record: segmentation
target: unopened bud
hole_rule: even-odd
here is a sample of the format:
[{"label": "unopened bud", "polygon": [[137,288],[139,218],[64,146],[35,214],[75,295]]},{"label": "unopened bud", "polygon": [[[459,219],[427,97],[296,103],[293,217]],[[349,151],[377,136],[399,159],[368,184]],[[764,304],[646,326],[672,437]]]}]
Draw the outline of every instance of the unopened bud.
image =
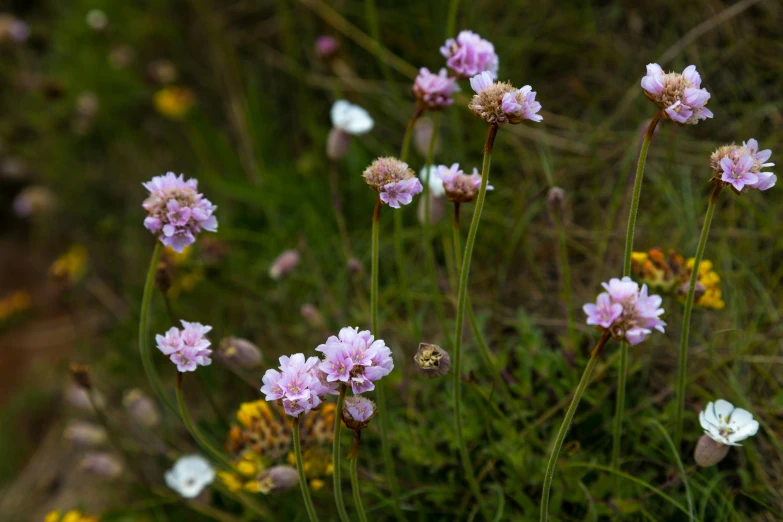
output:
[{"label": "unopened bud", "polygon": [[278,465],[270,468],[261,475],[258,479],[258,485],[259,491],[265,494],[274,493],[283,493],[298,485],[299,481],[298,473],[296,469],[290,466],[284,465]]},{"label": "unopened bud", "polygon": [[716,441],[706,434],[703,434],[699,440],[694,451],[694,458],[697,464],[702,467],[709,467],[717,464],[725,458],[730,448],[730,446]]},{"label": "unopened bud", "polygon": [[168,291],[171,286],[172,279],[170,270],[166,262],[161,261],[158,264],[155,275],[155,288],[164,293]]},{"label": "unopened bud", "polygon": [[269,270],[269,274],[272,279],[277,280],[286,276],[296,268],[300,260],[300,256],[297,250],[293,249],[285,251],[276,258]]},{"label": "unopened bud", "polygon": [[255,368],[259,366],[262,359],[262,355],[260,350],[256,345],[249,341],[241,338],[230,337],[221,340],[219,350],[219,356],[224,360],[233,363],[242,368],[249,369]]},{"label": "unopened bud", "polygon": [[[694,302],[698,302],[705,293],[706,289],[705,285],[699,281],[697,281],[694,288]],[[684,283],[677,288],[677,294],[681,296],[687,296],[690,285],[690,281]]]},{"label": "unopened bud", "polygon": [[106,431],[101,427],[90,423],[77,421],[69,424],[64,431],[63,437],[77,447],[90,447],[102,445],[107,441],[107,436]]},{"label": "unopened bud", "polygon": [[130,389],[124,395],[123,400],[123,404],[132,418],[140,424],[149,428],[156,427],[160,422],[160,413],[154,401],[146,394],[138,389]]},{"label": "unopened bud", "polygon": [[364,267],[362,263],[359,259],[353,257],[348,260],[347,265],[348,269],[350,273],[355,275],[360,274],[364,271]]},{"label": "unopened bud", "polygon": [[91,388],[90,367],[87,365],[83,365],[76,363],[70,363],[69,370],[73,379],[75,383],[81,387],[86,390],[90,390]]},{"label": "unopened bud", "polygon": [[300,312],[303,318],[308,324],[310,326],[314,328],[325,328],[325,322],[323,317],[317,308],[313,304],[307,303],[301,306]]},{"label": "unopened bud", "polygon": [[377,413],[377,409],[374,402],[360,395],[355,395],[346,398],[344,404],[341,416],[343,421],[348,428],[352,430],[359,430],[367,428],[369,422]]},{"label": "unopened bud", "polygon": [[565,207],[566,199],[566,190],[556,186],[549,189],[547,196],[547,203],[550,209],[555,212],[561,213]]},{"label": "unopened bud", "polygon": [[[93,407],[90,398],[88,390],[73,382],[67,387],[65,394],[66,401],[73,406],[81,410],[88,411],[93,411]],[[92,391],[93,397],[98,407],[102,407],[105,402],[102,396],[96,391]]]},{"label": "unopened bud", "polygon": [[326,60],[333,58],[339,52],[339,42],[333,37],[325,35],[320,35],[315,42],[315,51],[319,58]]},{"label": "unopened bud", "polygon": [[344,130],[335,127],[330,130],[327,140],[327,146],[326,153],[328,158],[334,161],[344,158],[350,147],[352,140],[352,136]]},{"label": "unopened bud", "polygon": [[450,367],[450,358],[449,354],[437,345],[425,343],[420,343],[417,351],[414,356],[414,360],[417,368],[421,374],[429,378],[439,377],[445,375],[448,371]]},{"label": "unopened bud", "polygon": [[[434,196],[431,191],[428,195],[430,203],[430,225],[433,225],[440,221],[443,217],[445,212],[445,198]],[[424,198],[419,198],[419,201],[417,211],[417,216],[418,220],[421,224],[425,224],[426,211]]]},{"label": "unopened bud", "polygon": [[89,452],[82,460],[79,467],[86,472],[97,477],[112,479],[116,478],[122,474],[123,469],[123,465],[119,458],[113,454],[105,452]]}]

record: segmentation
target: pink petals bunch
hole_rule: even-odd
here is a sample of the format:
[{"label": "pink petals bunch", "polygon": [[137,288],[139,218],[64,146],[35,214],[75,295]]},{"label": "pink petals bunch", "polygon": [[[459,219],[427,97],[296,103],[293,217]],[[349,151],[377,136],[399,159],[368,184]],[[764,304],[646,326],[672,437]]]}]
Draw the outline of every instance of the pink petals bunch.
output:
[{"label": "pink petals bunch", "polygon": [[193,179],[185,180],[183,175],[176,176],[172,171],[162,176],[157,176],[142,185],[151,193],[142,205],[148,214],[144,221],[144,226],[159,238],[164,245],[172,247],[176,252],[181,252],[187,246],[195,242],[195,237],[202,230],[217,232],[217,220],[213,213],[218,208],[197,191],[197,180]]},{"label": "pink petals bunch", "polygon": [[[481,176],[475,167],[472,174],[467,175],[459,168],[459,164],[455,163],[448,167],[444,165],[437,166],[437,175],[442,180],[445,193],[449,200],[456,203],[464,203],[473,201],[477,197],[481,181]],[[494,186],[488,185],[486,190],[493,190]]]},{"label": "pink petals bunch", "polygon": [[657,63],[647,64],[647,74],[640,80],[646,96],[664,110],[664,114],[667,118],[680,124],[695,124],[704,119],[713,118],[713,113],[705,106],[712,95],[705,89],[701,88],[701,78],[694,65],[687,66],[681,74],[672,72],[666,74]]},{"label": "pink petals bunch", "polygon": [[583,309],[587,316],[587,325],[594,325],[603,330],[608,330],[616,340],[626,340],[629,344],[634,345],[641,343],[654,329],[663,333],[666,323],[659,318],[665,312],[660,306],[663,300],[657,295],[648,295],[647,286],[642,284],[641,290],[638,284],[627,277],[621,279],[613,278],[607,283],[601,283],[607,292],[599,294],[596,303],[584,304]]},{"label": "pink petals bunch", "polygon": [[413,196],[422,192],[423,188],[419,180],[408,164],[393,157],[383,157],[377,159],[363,172],[364,181],[379,194],[382,202],[393,208],[399,208],[404,205],[411,203]]},{"label": "pink petals bunch", "polygon": [[189,322],[182,320],[183,329],[172,327],[163,335],[156,335],[157,348],[175,363],[179,372],[195,371],[198,366],[207,366],[211,364],[211,358],[212,350],[208,347],[212,344],[205,336],[213,328],[196,322]]},{"label": "pink petals bunch", "polygon": [[452,94],[460,90],[457,84],[457,79],[448,77],[445,69],[441,69],[439,74],[432,73],[426,68],[421,68],[419,74],[416,78],[413,88],[413,92],[420,106],[430,110],[439,110],[449,106],[453,103]]},{"label": "pink petals bunch", "polygon": [[268,369],[262,379],[263,385],[261,389],[267,401],[280,400],[286,413],[294,417],[307,413],[321,404],[323,397],[327,394],[335,393],[335,386],[325,382],[317,367],[320,361],[317,357],[306,358],[301,352],[290,356],[281,356],[279,370]]},{"label": "pink petals bunch", "polygon": [[722,146],[712,154],[710,163],[714,173],[712,180],[724,186],[730,186],[737,193],[747,189],[766,190],[774,186],[778,177],[773,173],[761,171],[775,164],[768,161],[772,153],[770,149],[759,151],[759,146],[757,140],[751,139],[739,146],[734,144]]},{"label": "pink petals bunch", "polygon": [[463,30],[458,35],[456,39],[452,38],[448,39],[440,49],[441,54],[447,59],[447,65],[458,77],[466,79],[486,71],[493,79],[497,78],[499,60],[492,43],[482,38],[477,34],[468,30]]},{"label": "pink petals bunch", "polygon": [[470,110],[476,115],[491,124],[497,125],[506,124],[518,124],[525,120],[540,122],[544,118],[537,113],[541,110],[541,104],[535,100],[536,93],[529,84],[518,90],[509,83],[495,82],[493,76],[486,71],[470,78],[470,85],[476,93],[469,105]]}]

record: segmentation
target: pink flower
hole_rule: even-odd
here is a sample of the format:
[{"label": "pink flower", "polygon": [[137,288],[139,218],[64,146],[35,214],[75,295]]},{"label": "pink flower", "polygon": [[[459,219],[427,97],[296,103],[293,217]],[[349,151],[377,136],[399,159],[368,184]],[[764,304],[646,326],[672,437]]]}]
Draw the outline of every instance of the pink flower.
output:
[{"label": "pink flower", "polygon": [[662,301],[659,295],[648,295],[647,285],[640,287],[627,276],[622,279],[612,279],[607,283],[602,283],[607,292],[599,294],[596,303],[584,304],[583,309],[587,316],[587,325],[593,325],[611,332],[612,336],[619,340],[625,340],[632,345],[640,344],[654,329],[663,332],[666,325],[659,317],[665,312],[660,306]]},{"label": "pink flower", "polygon": [[165,245],[171,247],[179,253],[187,246],[195,242],[195,236],[203,230],[217,232],[217,221],[213,213],[218,208],[197,191],[197,183],[195,179],[184,180],[184,176],[170,172],[163,176],[157,176],[142,185],[151,193],[142,205],[148,213],[143,225],[154,234],[158,235],[158,239]]},{"label": "pink flower", "polygon": [[279,358],[280,363],[279,370],[268,369],[262,379],[263,385],[261,389],[267,401],[280,400],[287,414],[296,417],[311,410],[321,404],[323,396],[328,393],[333,393],[329,385],[322,381],[318,368],[319,361],[317,357],[305,358],[303,354],[299,353],[291,356],[283,356]]},{"label": "pink flower", "polygon": [[488,72],[483,72],[479,74],[470,78],[469,82],[473,90],[478,94],[487,88],[491,86],[494,82],[495,76]]},{"label": "pink flower", "polygon": [[518,90],[508,83],[494,82],[491,73],[484,72],[470,78],[470,85],[476,93],[468,106],[472,112],[489,123],[497,125],[508,123],[513,124],[518,124],[525,120],[531,120],[537,122],[543,121],[543,117],[538,114],[542,107],[540,103],[535,100],[536,93],[529,84]]},{"label": "pink flower", "polygon": [[[386,346],[383,340],[375,340],[369,331],[361,331],[357,328],[346,327],[340,330],[337,336],[330,336],[325,343],[315,349],[324,354],[324,360],[318,368],[327,373],[327,381],[341,382],[350,385],[354,394],[359,394],[374,389],[374,382],[389,374],[394,367],[390,349]],[[344,371],[350,364],[350,370]]]},{"label": "pink flower", "polygon": [[492,44],[472,31],[464,30],[459,33],[456,40],[452,38],[447,40],[440,50],[441,54],[447,59],[447,66],[461,78],[469,78],[486,71],[492,74],[493,79],[497,78],[498,62],[498,57]]},{"label": "pink flower", "polygon": [[647,74],[641,79],[641,85],[648,97],[664,110],[667,118],[681,124],[695,124],[704,119],[713,117],[713,113],[705,107],[710,97],[710,93],[705,89],[701,89],[701,78],[694,65],[689,66],[681,73],[665,73],[658,64],[652,63],[647,65]]},{"label": "pink flower", "polygon": [[315,50],[318,57],[325,60],[334,57],[337,53],[339,49],[339,42],[334,38],[327,35],[320,35],[315,42]]},{"label": "pink flower", "polygon": [[754,165],[754,161],[752,156],[745,154],[736,162],[727,157],[723,158],[720,163],[723,170],[721,180],[733,186],[737,191],[741,191],[747,185],[752,186],[759,181],[759,177],[750,171]]},{"label": "pink flower", "polygon": [[300,255],[297,250],[293,249],[283,251],[273,262],[269,271],[269,275],[273,280],[278,280],[290,274],[298,265],[300,261]]},{"label": "pink flower", "polygon": [[418,76],[416,77],[413,89],[414,94],[420,105],[431,110],[439,110],[453,104],[452,93],[459,91],[456,78],[449,78],[445,68],[440,70],[439,74],[432,73],[426,68],[421,68]]},{"label": "pink flower", "polygon": [[381,190],[380,195],[381,200],[393,208],[399,208],[403,205],[409,204],[412,200],[413,196],[422,192],[423,188],[418,178],[415,177],[407,180],[402,180],[384,185]]},{"label": "pink flower", "polygon": [[212,327],[193,322],[193,323],[182,320],[181,322],[184,328],[180,330],[175,327],[170,328],[165,335],[156,335],[157,348],[164,354],[169,356],[170,360],[176,364],[179,372],[193,371],[199,366],[207,366],[211,364],[211,356],[212,350],[208,347],[212,344],[206,337],[207,333],[211,331]]},{"label": "pink flower", "polygon": [[[475,167],[471,175],[467,175],[459,168],[459,164],[454,163],[449,167],[443,165],[437,166],[437,175],[441,178],[446,195],[449,200],[456,203],[464,203],[473,201],[478,194],[481,182],[481,176]],[[493,190],[494,186],[488,185],[486,190]]]},{"label": "pink flower", "polygon": [[734,191],[738,193],[747,189],[767,190],[776,184],[777,178],[773,172],[764,172],[763,170],[776,164],[767,161],[771,158],[772,151],[768,149],[760,151],[758,142],[754,139],[750,139],[741,146],[734,144],[721,146],[711,155],[710,164],[714,172],[712,180],[723,186],[731,186]]}]

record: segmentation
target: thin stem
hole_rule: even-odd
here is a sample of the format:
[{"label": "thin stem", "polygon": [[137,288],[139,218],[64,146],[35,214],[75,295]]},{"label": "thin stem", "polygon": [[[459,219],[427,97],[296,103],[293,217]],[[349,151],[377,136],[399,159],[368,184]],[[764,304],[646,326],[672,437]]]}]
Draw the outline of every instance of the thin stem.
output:
[{"label": "thin stem", "polygon": [[572,297],[572,292],[569,260],[568,256],[567,239],[562,209],[555,209],[555,221],[558,237],[558,245],[561,269],[560,273],[562,281],[563,298],[565,302],[567,323],[567,328],[569,343],[569,347],[572,351],[576,345],[576,336],[575,321]]},{"label": "thin stem", "polygon": [[347,390],[347,386],[343,383],[340,387],[336,410],[333,443],[333,484],[335,500],[339,516],[342,522],[349,522],[349,520],[345,506],[341,486],[341,466],[342,462],[341,455],[341,445],[342,421],[341,416],[344,402]]},{"label": "thin stem", "polygon": [[[649,123],[645,133],[640,152],[636,171],[627,227],[623,264],[623,276],[630,276],[631,268],[631,260],[633,249],[634,234],[647,155],[654,131],[663,114],[662,110],[658,110]],[[628,359],[628,344],[623,342],[620,347],[621,352],[616,401],[616,409],[613,430],[612,459],[611,464],[613,468],[617,468],[619,460],[625,402],[626,382]]]},{"label": "thin stem", "polygon": [[[409,153],[411,139],[414,127],[418,119],[423,113],[423,107],[417,107],[416,111],[408,122],[402,143],[400,155],[400,160],[406,163]],[[433,132],[435,132],[435,127],[433,124]]]},{"label": "thin stem", "polygon": [[447,17],[447,21],[446,38],[453,38],[455,35],[455,31],[457,14],[458,10],[459,0],[450,0],[449,7]]},{"label": "thin stem", "polygon": [[171,400],[169,396],[164,392],[163,387],[155,368],[151,355],[149,339],[150,335],[149,328],[150,305],[154,287],[155,276],[162,251],[162,247],[161,243],[156,241],[146,278],[140,313],[139,330],[139,347],[140,355],[147,378],[153,390],[159,401],[163,403],[169,410],[176,414],[178,410]]},{"label": "thin stem", "polygon": [[350,474],[354,503],[359,516],[360,522],[367,522],[367,518],[365,512],[361,496],[359,484],[357,468],[358,464],[358,449],[361,432],[358,430],[354,432],[355,436],[353,456],[351,457]]},{"label": "thin stem", "polygon": [[589,382],[593,370],[605,345],[611,337],[610,331],[606,330],[591,353],[590,358],[572,399],[563,421],[557,434],[547,466],[543,488],[541,504],[540,522],[546,522],[548,519],[551,486],[558,458],[566,435],[582,396]]},{"label": "thin stem", "polygon": [[467,290],[471,260],[486,194],[490,169],[491,156],[495,138],[498,129],[497,125],[490,125],[484,149],[484,155],[481,174],[482,178],[471,225],[469,231],[460,272],[455,331],[453,378],[454,396],[454,418],[457,441],[465,474],[473,494],[476,498],[486,519],[490,518],[482,497],[480,488],[465,443],[463,432],[461,390],[462,337],[467,299]]},{"label": "thin stem", "polygon": [[695,295],[695,291],[700,266],[704,253],[717,200],[722,187],[717,183],[710,198],[695,257],[689,284],[688,293],[686,299],[683,318],[680,348],[677,387],[677,400],[675,422],[675,444],[678,449],[682,439],[682,430],[684,410],[686,381],[687,375],[687,353],[689,337],[690,322]]},{"label": "thin stem", "polygon": [[[385,380],[381,379],[376,386],[376,405],[380,419],[382,452],[386,474],[392,496],[392,504],[396,518],[400,521],[404,520],[400,506],[399,485],[397,481],[393,458],[388,438],[389,425],[386,407]],[[371,332],[375,335],[379,335],[378,322],[378,310],[379,290],[378,286],[379,268],[379,236],[381,201],[378,195],[373,212],[371,249],[371,294],[370,298],[371,318]]]},{"label": "thin stem", "polygon": [[293,438],[294,450],[297,468],[299,475],[299,481],[306,509],[311,522],[317,522],[318,518],[311,498],[307,481],[304,470],[300,436],[300,417],[294,418],[293,429]]}]

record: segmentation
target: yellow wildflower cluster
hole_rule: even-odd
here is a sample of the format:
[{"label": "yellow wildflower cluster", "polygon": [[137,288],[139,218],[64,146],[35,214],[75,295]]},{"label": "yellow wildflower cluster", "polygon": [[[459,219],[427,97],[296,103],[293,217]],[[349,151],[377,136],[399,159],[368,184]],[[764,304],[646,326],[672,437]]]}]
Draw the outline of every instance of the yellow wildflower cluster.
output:
[{"label": "yellow wildflower cluster", "polygon": [[156,92],[154,96],[154,104],[157,111],[162,115],[171,119],[182,119],[187,115],[194,105],[196,101],[196,97],[193,91],[187,87],[175,86],[167,86]]},{"label": "yellow wildflower cluster", "polygon": [[71,510],[63,514],[60,510],[56,510],[48,513],[44,518],[44,522],[99,522],[99,518],[96,516],[88,516],[83,514],[77,510]]},{"label": "yellow wildflower cluster", "polygon": [[[632,252],[632,272],[634,277],[657,291],[675,293],[680,301],[684,301],[687,295],[689,283],[695,260],[691,258],[686,261],[684,257],[672,250],[669,251],[668,260],[660,248],[656,248],[645,252]],[[695,305],[704,308],[721,309],[726,305],[721,297],[720,278],[713,268],[712,262],[708,260],[702,260],[699,267]]]},{"label": "yellow wildflower cluster", "polygon": [[30,294],[25,291],[15,291],[0,300],[0,323],[18,314],[25,312],[31,307],[32,301]]},{"label": "yellow wildflower cluster", "polygon": [[69,285],[72,285],[80,281],[86,273],[88,262],[88,254],[86,248],[80,245],[73,245],[62,255],[53,262],[49,270],[50,275],[59,281]]},{"label": "yellow wildflower cluster", "polygon": [[[230,490],[267,493],[269,486],[259,479],[265,470],[287,457],[289,462],[294,462],[291,450],[292,440],[292,429],[288,422],[288,418],[279,406],[264,400],[258,400],[241,404],[236,414],[238,424],[232,425],[229,431],[226,446],[228,453],[238,456],[234,472],[219,472],[218,477]],[[335,406],[331,404],[324,404],[321,409],[304,418],[302,434],[304,466],[306,474],[314,490],[323,486],[323,478],[331,474],[333,469],[332,465],[331,454],[322,447],[331,443],[333,436],[333,425],[335,418]]]}]

